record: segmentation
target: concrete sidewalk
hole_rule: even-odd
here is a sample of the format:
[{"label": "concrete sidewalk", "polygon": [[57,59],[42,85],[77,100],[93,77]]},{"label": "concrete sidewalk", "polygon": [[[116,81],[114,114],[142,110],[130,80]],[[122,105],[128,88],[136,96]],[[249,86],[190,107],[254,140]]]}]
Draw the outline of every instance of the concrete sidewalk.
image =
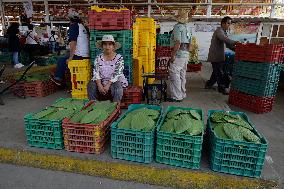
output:
[{"label": "concrete sidewalk", "polygon": [[[212,172],[209,168],[208,155],[205,149],[202,154],[201,171],[196,171],[155,163],[155,162],[147,165],[115,159],[111,158],[109,147],[104,154],[97,155],[74,153],[68,152],[64,150],[54,150],[38,148],[34,148],[27,146],[25,135],[23,118],[25,114],[38,111],[44,107],[50,105],[58,98],[71,97],[64,91],[60,91],[44,98],[32,98],[20,99],[9,94],[2,96],[6,104],[0,107],[0,120],[1,124],[0,141],[0,156],[4,154],[7,158],[0,157],[0,162],[31,166],[43,168],[82,173],[97,176],[104,176],[115,179],[124,180],[130,180],[144,183],[183,188],[189,184],[187,179],[195,175],[197,186],[226,186],[229,182],[231,187],[241,188],[245,183],[249,189],[258,186],[271,186],[270,182],[266,185],[263,180],[255,179],[251,179]],[[279,91],[273,111],[266,114],[257,114],[246,112],[257,129],[260,132],[265,136],[269,143],[267,155],[262,174],[263,179],[275,180],[281,183],[284,176],[284,150],[281,146],[284,141],[284,129],[283,125],[284,119],[284,89]],[[189,73],[187,86],[188,92],[188,98],[182,103],[163,103],[163,106],[174,105],[193,107],[201,108],[206,116],[208,109],[221,109],[237,111],[244,111],[234,107],[230,107],[227,103],[228,96],[225,96],[212,90],[207,90],[203,89],[205,80],[209,77],[210,67],[205,65],[201,73]],[[104,175],[100,175],[96,172],[92,172],[84,173],[84,170],[78,171],[81,166],[59,167],[65,165],[54,161],[61,157],[63,161],[78,162],[78,160],[87,161],[92,161],[96,165],[102,162],[115,167],[113,172],[109,172]],[[51,162],[47,159],[49,166],[43,162],[44,157],[55,158],[55,160]],[[172,175],[185,175],[184,177],[175,179],[171,178]],[[29,157],[37,162],[29,162],[26,157]],[[138,173],[145,174],[142,179],[138,177]],[[115,175],[123,172],[126,175]],[[128,172],[132,172],[134,176],[131,176]],[[256,185],[247,184],[251,182]],[[197,178],[198,175],[204,178]],[[147,175],[147,172],[153,175]],[[138,170],[135,172],[130,170]]]}]

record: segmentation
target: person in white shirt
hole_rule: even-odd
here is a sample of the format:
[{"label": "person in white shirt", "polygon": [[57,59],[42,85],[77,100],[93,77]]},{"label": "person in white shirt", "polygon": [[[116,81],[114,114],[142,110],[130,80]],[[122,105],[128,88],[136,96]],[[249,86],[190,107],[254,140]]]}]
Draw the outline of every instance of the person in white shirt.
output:
[{"label": "person in white shirt", "polygon": [[25,49],[27,53],[28,51],[29,57],[29,61],[31,62],[35,60],[34,55],[34,53],[38,46],[39,42],[39,37],[38,39],[37,34],[34,30],[34,28],[32,24],[29,24],[28,26],[28,30],[25,34],[26,40]]},{"label": "person in white shirt", "polygon": [[89,59],[89,34],[88,30],[83,24],[78,12],[77,12],[73,10],[69,12],[68,16],[70,20],[69,32],[68,41],[69,39],[70,52],[69,57],[65,57],[65,59],[62,58],[62,59],[58,61],[56,71],[54,77],[52,74],[50,77],[53,82],[58,85],[61,85],[62,80],[65,72],[68,67],[67,66],[68,62],[72,60],[78,60]]},{"label": "person in white shirt", "polygon": [[55,33],[55,31],[51,31],[51,36],[49,38],[50,48],[52,53],[55,53],[56,46],[58,37]]}]

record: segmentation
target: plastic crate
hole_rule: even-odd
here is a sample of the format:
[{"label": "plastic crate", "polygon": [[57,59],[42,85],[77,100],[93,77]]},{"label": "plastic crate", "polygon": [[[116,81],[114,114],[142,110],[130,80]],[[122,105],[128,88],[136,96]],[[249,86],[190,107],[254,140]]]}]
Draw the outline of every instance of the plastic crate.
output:
[{"label": "plastic crate", "polygon": [[200,64],[187,64],[187,72],[197,72],[201,71],[202,65],[202,63],[198,63]]},{"label": "plastic crate", "polygon": [[[128,30],[112,31],[105,31],[91,30],[90,41],[94,43],[92,44],[95,45],[96,42],[103,39],[101,38],[105,35],[111,35],[114,37],[115,41],[119,42],[122,46],[121,49],[128,50],[132,49],[133,43],[132,30]],[[91,48],[94,48],[95,46],[91,46]],[[118,50],[120,50],[119,48]]]},{"label": "plastic crate", "polygon": [[56,91],[56,87],[54,83],[52,81],[48,80],[47,81],[43,81],[27,82],[24,84],[25,92],[25,96],[32,97],[42,97],[47,96],[54,93]]},{"label": "plastic crate", "polygon": [[233,75],[236,76],[246,77],[248,78],[260,80],[271,81],[273,82],[278,80],[281,69],[281,65],[280,64],[262,63],[257,63],[249,62],[239,61],[235,63],[233,67]]},{"label": "plastic crate", "polygon": [[157,58],[155,62],[155,73],[156,75],[167,76],[169,74],[170,58],[171,57],[159,57],[161,58]]},{"label": "plastic crate", "polygon": [[[208,110],[208,129],[210,145],[210,166],[213,171],[221,172],[226,173],[237,175],[252,177],[260,177],[262,168],[264,163],[266,153],[268,144],[266,139],[258,133],[256,129],[254,128],[253,132],[259,136],[261,140],[261,144],[256,144],[251,142],[237,141],[232,140],[228,139],[222,139],[217,137],[212,129],[210,120],[211,114],[217,111],[222,111],[220,110]],[[250,123],[249,119],[245,113],[239,112],[229,112],[236,115],[237,114],[241,116]]]},{"label": "plastic crate", "polygon": [[62,125],[62,120],[53,120],[37,119],[33,118],[33,114],[28,114],[24,117],[25,123],[25,131],[27,139],[27,142],[29,146],[45,148],[58,149],[63,149],[64,147],[63,137],[61,123]]},{"label": "plastic crate", "polygon": [[[13,94],[14,95],[18,97],[26,98],[24,97],[26,97],[25,90],[25,84],[24,82],[20,82],[16,84],[10,88],[10,90]],[[16,82],[14,81],[12,80],[12,82]]]},{"label": "plastic crate", "polygon": [[75,91],[74,93],[72,89],[72,93],[70,94],[72,94],[72,98],[79,99],[87,99],[88,98],[87,89],[86,90],[79,92]]},{"label": "plastic crate", "polygon": [[[112,124],[111,129],[111,154],[113,158],[144,163],[148,163],[152,162],[154,154],[155,136],[155,130],[146,132],[147,131],[138,131],[127,129],[123,129],[117,128],[118,123],[130,112],[137,109],[142,108],[148,108],[161,111],[161,107],[157,106],[148,105],[140,104],[134,104],[129,106],[128,111],[120,117],[117,121]],[[158,120],[156,126],[157,126],[159,122]]]},{"label": "plastic crate", "polygon": [[184,108],[185,107],[168,106],[166,113],[161,120],[160,124],[158,127],[157,131],[156,160],[157,162],[171,165],[179,167],[182,167],[194,169],[199,169],[200,167],[201,153],[202,149],[203,137],[204,132],[199,136],[192,136],[185,134],[181,134],[169,133],[160,131],[162,125],[166,117],[167,113],[176,109],[191,110],[196,110],[201,116],[204,123],[204,117],[202,109]]},{"label": "plastic crate", "polygon": [[157,45],[160,46],[170,46],[170,40],[171,34],[158,34],[157,37]]},{"label": "plastic crate", "polygon": [[260,114],[261,113],[266,113],[272,111],[273,105],[275,101],[275,97],[274,96],[270,97],[260,97],[246,94],[238,91],[232,88],[231,89],[229,93],[229,104],[231,104],[233,105],[252,112]]},{"label": "plastic crate", "polygon": [[131,29],[131,14],[130,10],[126,9],[119,11],[113,11],[109,9],[110,10],[99,10],[101,11],[94,10],[88,11],[89,23],[89,28],[91,29],[104,30],[127,30]]},{"label": "plastic crate", "polygon": [[[71,123],[68,118],[65,118],[62,123],[65,150],[69,151],[83,153],[92,153],[99,154],[103,153],[106,144],[108,139],[109,139],[110,127],[111,123],[117,119],[120,114],[120,110],[118,105],[116,109],[105,121],[104,121],[97,125],[93,124]],[[83,110],[95,102],[91,101],[83,108]]]},{"label": "plastic crate", "polygon": [[127,109],[130,104],[141,104],[142,99],[142,95],[143,91],[141,87],[133,86],[129,86],[126,88],[124,88],[122,101],[121,102],[121,108],[126,109]]},{"label": "plastic crate", "polygon": [[273,96],[276,94],[279,80],[279,77],[280,71],[277,77],[274,78],[277,80],[272,81],[258,80],[244,77],[236,76],[233,77],[231,85],[232,87],[233,88],[244,93],[256,96],[266,97]]},{"label": "plastic crate", "polygon": [[172,48],[168,46],[157,46],[156,51],[156,56],[157,58],[164,57],[171,57]]},{"label": "plastic crate", "polygon": [[242,44],[238,43],[236,47],[236,53],[235,55],[236,61],[248,61],[257,62],[264,63],[262,62],[271,63],[281,63],[283,62],[284,54],[284,45],[282,44],[268,44],[264,45],[248,44]]}]

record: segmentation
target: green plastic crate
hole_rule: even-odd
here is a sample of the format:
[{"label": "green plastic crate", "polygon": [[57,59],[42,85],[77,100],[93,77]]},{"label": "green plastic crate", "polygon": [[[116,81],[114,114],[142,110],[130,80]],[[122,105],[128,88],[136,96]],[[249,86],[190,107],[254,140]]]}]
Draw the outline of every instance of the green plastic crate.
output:
[{"label": "green plastic crate", "polygon": [[253,79],[272,82],[278,81],[281,69],[281,64],[261,63],[253,63],[249,62],[239,61],[235,63],[233,69],[233,75],[235,76],[239,76]]},{"label": "green plastic crate", "polygon": [[160,46],[170,46],[170,40],[171,34],[158,34],[157,37],[157,45]]},{"label": "green plastic crate", "polygon": [[199,169],[200,167],[201,153],[202,149],[203,137],[204,132],[199,136],[192,136],[185,134],[179,134],[163,132],[160,131],[162,125],[166,117],[167,113],[176,109],[191,110],[196,110],[201,116],[203,122],[203,112],[201,109],[187,108],[183,107],[169,106],[166,111],[166,113],[162,118],[157,130],[156,154],[156,160],[157,162],[175,166],[179,167],[183,167],[193,169]]},{"label": "green plastic crate", "polygon": [[0,63],[8,63],[12,62],[12,53],[10,52],[0,52]]},{"label": "green plastic crate", "polygon": [[277,90],[279,79],[279,74],[277,80],[272,82],[263,80],[259,80],[243,77],[238,76],[234,76],[232,80],[231,87],[241,92],[256,96],[268,97],[275,96]]},{"label": "green plastic crate", "polygon": [[36,147],[38,147],[56,149],[63,149],[64,147],[64,143],[61,124],[62,124],[62,120],[49,120],[37,119],[33,118],[33,114],[28,114],[24,117],[25,123],[25,129],[27,140],[28,145]]},{"label": "green plastic crate", "polygon": [[116,41],[120,43],[122,47],[120,48],[125,49],[132,49],[133,43],[132,30],[127,30],[111,31],[107,31],[91,30],[90,35],[90,42],[91,48],[94,48],[97,41],[102,40],[103,35],[112,35]]},{"label": "green plastic crate", "polygon": [[[31,114],[27,114],[24,118],[25,124],[25,131],[27,139],[27,143],[31,146],[38,147],[56,149],[62,149],[64,148],[64,144],[62,126],[62,120],[64,119],[58,120],[39,119],[33,118],[34,113]],[[56,100],[54,104],[60,101],[63,101],[67,99],[72,99],[70,98],[60,98]],[[84,105],[86,104],[88,100],[81,100]]]},{"label": "green plastic crate", "polygon": [[[258,133],[256,129],[254,128],[253,132],[257,134],[261,140],[260,144],[251,143],[253,142],[236,141],[228,139],[222,139],[217,137],[212,129],[210,120],[211,114],[217,111],[219,112],[223,112],[223,110],[208,110],[208,129],[210,145],[210,166],[213,171],[238,175],[252,177],[260,177],[265,158],[265,156],[267,149],[268,143],[266,139]],[[249,120],[246,114],[242,112],[229,112],[235,115],[237,114],[241,116],[252,125]]]},{"label": "green plastic crate", "polygon": [[[118,123],[130,112],[137,109],[145,107],[150,109],[159,110],[162,114],[162,108],[159,106],[140,104],[133,104],[129,106],[129,107],[126,113],[123,114],[117,121],[112,124],[111,129],[111,154],[113,158],[144,163],[148,163],[152,162],[154,154],[155,136],[156,128],[152,131],[136,131],[128,129],[123,129],[117,128]],[[160,118],[157,122],[156,126],[158,125]]]}]

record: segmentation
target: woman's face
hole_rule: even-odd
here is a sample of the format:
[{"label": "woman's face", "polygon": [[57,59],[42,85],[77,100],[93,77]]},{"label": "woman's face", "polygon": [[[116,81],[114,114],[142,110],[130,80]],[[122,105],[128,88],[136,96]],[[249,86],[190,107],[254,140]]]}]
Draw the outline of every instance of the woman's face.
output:
[{"label": "woman's face", "polygon": [[114,43],[112,42],[104,42],[102,43],[103,51],[109,53],[110,53],[114,51],[115,50],[114,45]]}]

